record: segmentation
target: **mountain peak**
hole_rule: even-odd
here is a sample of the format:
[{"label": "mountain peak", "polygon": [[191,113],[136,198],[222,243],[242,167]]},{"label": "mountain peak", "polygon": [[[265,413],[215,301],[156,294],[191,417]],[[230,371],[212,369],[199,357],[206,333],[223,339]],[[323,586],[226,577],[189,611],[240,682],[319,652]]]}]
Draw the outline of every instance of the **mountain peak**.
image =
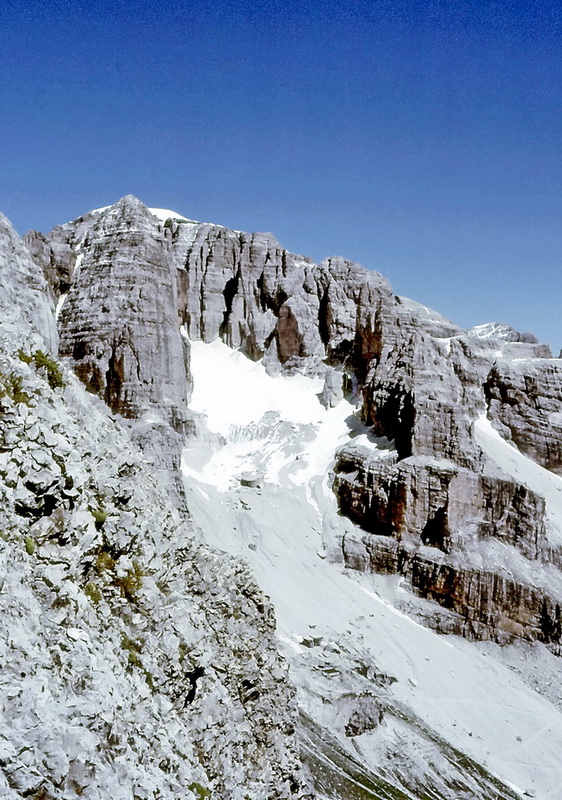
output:
[{"label": "mountain peak", "polygon": [[120,198],[120,199],[109,208],[114,207],[121,209],[125,208],[129,209],[142,210],[147,209],[147,207],[142,201],[132,194],[128,194]]},{"label": "mountain peak", "polygon": [[174,221],[185,222],[196,222],[171,209],[167,209],[156,207],[148,207],[140,200],[135,196],[131,194],[127,194],[114,203],[110,205],[95,209],[89,214],[100,214],[115,211],[120,214],[130,215],[132,213],[136,215],[141,214],[149,214],[156,218],[161,222],[165,222],[170,219]]}]

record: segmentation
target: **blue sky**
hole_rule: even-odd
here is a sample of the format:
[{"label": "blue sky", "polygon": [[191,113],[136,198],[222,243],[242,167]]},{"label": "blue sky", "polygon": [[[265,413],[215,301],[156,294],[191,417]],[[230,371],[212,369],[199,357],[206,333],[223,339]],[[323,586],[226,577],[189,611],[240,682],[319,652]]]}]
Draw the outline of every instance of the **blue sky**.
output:
[{"label": "blue sky", "polygon": [[338,253],[384,273],[397,291],[427,304],[464,326],[494,320],[531,330],[558,350],[562,345],[559,305],[562,286],[562,11],[559,2],[474,2],[470,0],[278,2],[274,0],[240,2],[105,0],[2,0],[0,11],[0,207],[21,233],[32,227],[43,231],[131,192],[147,203],[240,229],[273,231],[286,248],[320,258]]}]

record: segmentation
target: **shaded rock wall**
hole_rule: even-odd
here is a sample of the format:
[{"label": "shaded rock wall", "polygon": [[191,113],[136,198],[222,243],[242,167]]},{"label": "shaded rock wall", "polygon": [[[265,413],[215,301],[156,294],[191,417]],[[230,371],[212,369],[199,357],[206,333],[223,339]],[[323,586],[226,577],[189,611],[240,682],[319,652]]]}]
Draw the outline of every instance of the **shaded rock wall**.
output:
[{"label": "shaded rock wall", "polygon": [[[113,411],[132,421],[141,420],[131,431],[169,488],[176,504],[185,510],[183,487],[179,475],[182,439],[189,429],[187,406],[191,385],[188,341],[181,335],[177,271],[170,257],[168,239],[146,207],[129,195],[114,206],[55,229],[46,244],[40,236],[28,234],[27,241],[51,281],[52,291],[63,303],[59,318],[61,355],[71,359],[74,370],[88,391],[99,395]],[[68,291],[63,298],[60,294],[65,287]]]},{"label": "shaded rock wall", "polygon": [[100,395],[111,409],[125,417],[137,418],[147,411],[155,411],[179,431],[185,423],[189,384],[187,345],[179,333],[175,271],[170,265],[163,236],[153,230],[152,217],[143,206],[132,198],[124,198],[119,204],[99,216],[88,232],[88,241],[81,244],[79,266],[74,272],[71,285],[60,315],[60,354],[72,358],[75,371],[88,390]]},{"label": "shaded rock wall", "polygon": [[56,353],[58,342],[58,334],[53,314],[54,306],[48,295],[46,279],[6,218],[0,213],[0,281],[2,289],[0,293],[0,311],[5,324],[9,325],[16,335],[22,320],[28,325],[28,338],[40,334],[42,346],[51,353]]},{"label": "shaded rock wall", "polygon": [[21,238],[35,262],[41,265],[53,299],[57,302],[62,294],[66,294],[70,288],[72,276],[75,266],[77,254],[66,241],[59,241],[51,235],[50,239],[38,231],[30,231]]},{"label": "shaded rock wall", "polygon": [[557,655],[561,654],[562,627],[561,616],[562,598],[559,592],[527,584],[497,571],[466,567],[447,557],[436,559],[426,550],[418,551],[409,544],[402,544],[393,539],[374,536],[360,543],[344,540],[343,551],[346,562],[351,568],[404,576],[418,596],[435,602],[449,613],[445,618],[437,616],[427,621],[447,633],[452,633],[472,639],[489,639],[505,644],[515,639],[538,640],[548,645]]},{"label": "shaded rock wall", "polygon": [[390,536],[400,541],[407,539],[418,545],[429,545],[447,553],[453,550],[465,550],[474,544],[474,540],[494,538],[514,546],[527,558],[538,559],[546,543],[545,526],[545,499],[515,480],[472,472],[451,462],[415,457],[399,460],[391,452],[387,458],[372,457],[351,445],[340,452],[335,468],[336,472],[333,488],[337,495],[341,511],[371,533]]},{"label": "shaded rock wall", "polygon": [[186,267],[186,326],[191,337],[211,342],[219,336],[232,347],[239,347],[253,359],[265,358],[266,363],[309,368],[327,358],[330,363],[341,363],[351,352],[355,334],[358,297],[366,285],[370,286],[372,296],[390,296],[390,289],[386,281],[376,273],[368,274],[359,266],[340,258],[327,259],[319,265],[304,257],[295,255],[284,249],[271,234],[243,234],[216,226],[200,225],[195,232],[182,223],[178,224],[176,251]]}]

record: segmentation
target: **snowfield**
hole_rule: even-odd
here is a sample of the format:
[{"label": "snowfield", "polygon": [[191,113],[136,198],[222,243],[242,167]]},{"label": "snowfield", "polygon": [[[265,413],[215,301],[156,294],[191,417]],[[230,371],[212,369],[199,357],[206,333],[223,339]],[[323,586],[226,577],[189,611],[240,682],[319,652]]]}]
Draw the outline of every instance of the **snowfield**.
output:
[{"label": "snowfield", "polygon": [[[540,645],[513,645],[506,648],[440,635],[420,625],[395,607],[405,590],[399,578],[357,573],[342,566],[340,538],[355,531],[352,522],[340,516],[329,484],[335,451],[352,438],[384,455],[385,451],[362,427],[353,404],[346,400],[328,411],[318,402],[322,379],[268,375],[263,367],[217,341],[211,344],[192,342],[193,397],[189,407],[200,415],[198,437],[188,441],[182,462],[190,511],[211,544],[248,561],[258,583],[273,600],[277,614],[279,643],[291,667],[306,731],[304,750],[333,776],[340,774],[357,797],[415,797],[414,790],[400,783],[400,759],[438,799],[460,774],[477,797],[559,799],[562,782],[562,703],[560,662]],[[562,514],[562,480],[533,464],[497,434],[485,419],[476,423],[479,443],[502,470],[517,477],[547,497],[552,537],[560,537]],[[346,719],[374,716],[374,697],[384,712],[382,722],[351,738],[345,734]],[[477,792],[485,770],[511,788]],[[383,780],[404,794],[382,794]],[[354,764],[360,779],[350,777],[349,764]],[[331,797],[328,780],[324,797]]]}]

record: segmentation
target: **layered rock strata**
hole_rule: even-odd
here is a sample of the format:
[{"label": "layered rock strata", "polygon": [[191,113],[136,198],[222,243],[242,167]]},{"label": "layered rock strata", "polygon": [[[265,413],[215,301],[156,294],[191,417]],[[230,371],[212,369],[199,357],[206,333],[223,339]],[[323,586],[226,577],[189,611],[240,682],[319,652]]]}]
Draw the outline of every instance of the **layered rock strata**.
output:
[{"label": "layered rock strata", "polygon": [[[437,557],[427,548],[418,548],[410,542],[402,543],[394,539],[375,535],[361,541],[343,540],[343,551],[346,562],[351,568],[404,577],[419,597],[437,603],[446,613],[423,614],[424,621],[444,633],[459,635],[471,639],[490,639],[505,645],[517,639],[529,641],[541,640],[557,655],[562,655],[562,596],[559,578],[554,586],[544,579],[537,585],[493,564],[488,568],[471,568],[448,556]],[[405,603],[403,607],[415,613],[412,604]]]},{"label": "layered rock strata", "polygon": [[489,372],[483,387],[489,415],[505,438],[512,441],[521,451],[546,468],[558,474],[562,474],[562,363],[560,359],[534,359],[514,362],[497,361]]},{"label": "layered rock strata", "polygon": [[[344,550],[344,557],[351,566],[403,574],[417,593],[461,614],[457,632],[476,637],[541,639],[558,648],[560,627],[553,623],[561,600],[560,589],[544,580],[542,589],[536,585],[536,562],[556,561],[545,523],[546,502],[540,494],[497,468],[491,455],[482,451],[473,433],[476,420],[486,414],[502,434],[545,468],[559,468],[558,437],[562,382],[561,368],[543,345],[448,332],[421,327],[416,307],[406,307],[384,312],[365,334],[369,342],[380,341],[363,384],[363,418],[376,435],[392,440],[393,448],[386,456],[346,446],[337,458],[334,486],[342,511],[373,536],[364,537],[365,551],[358,557],[356,547]],[[504,565],[513,578],[507,582],[491,568],[482,567],[482,546],[489,541],[504,544]],[[517,567],[521,555],[528,563],[528,569]]]},{"label": "layered rock strata", "polygon": [[179,330],[175,271],[168,257],[164,234],[154,229],[152,217],[146,208],[132,197],[126,197],[110,210],[98,216],[81,239],[70,287],[60,314],[60,355],[72,357],[75,372],[88,390],[100,395],[111,409],[124,417],[135,418],[156,411],[177,430],[184,430],[189,392],[188,347]]},{"label": "layered rock strata", "polygon": [[[513,476],[503,474],[475,440],[474,423],[486,414],[502,435],[547,469],[561,470],[562,374],[560,364],[534,337],[494,323],[465,332],[433,311],[405,298],[396,298],[384,277],[337,257],[318,264],[286,251],[271,234],[247,234],[214,225],[154,214],[131,196],[113,206],[57,228],[45,239],[31,233],[27,243],[52,282],[55,296],[69,277],[70,289],[60,317],[62,354],[70,355],[82,380],[121,414],[138,417],[148,408],[158,411],[180,431],[189,383],[179,332],[181,324],[190,338],[211,341],[218,337],[254,359],[263,359],[269,370],[302,370],[326,376],[321,402],[332,406],[345,392],[359,391],[362,420],[376,438],[393,443],[385,458],[348,446],[337,459],[335,487],[341,510],[363,528],[365,548],[370,553],[384,540],[390,547],[423,550],[425,560],[441,566],[445,557],[457,583],[473,586],[476,573],[484,593],[490,571],[481,565],[481,548],[488,542],[503,547],[509,565],[523,559],[531,572],[537,564],[559,562],[559,545],[545,527],[545,499]],[[520,631],[516,603],[510,617],[509,599],[500,601],[493,623],[482,624],[475,610],[470,629],[501,637],[510,627]],[[361,560],[362,568],[388,569],[375,554]],[[530,588],[525,569],[520,568],[514,581],[523,593]],[[405,569],[403,575],[428,597],[427,580],[416,586],[411,569]],[[530,637],[543,636],[535,615],[527,627]],[[548,609],[556,608],[556,592],[542,596]]]},{"label": "layered rock strata", "polygon": [[[136,199],[128,196],[113,206],[54,229],[47,238],[32,231],[25,237],[34,256],[53,283],[54,294],[61,290],[52,275],[68,274],[71,288],[61,313],[62,351],[74,358],[78,373],[93,392],[101,393],[115,410],[127,413],[137,386],[121,402],[104,376],[112,353],[107,354],[99,367],[75,346],[83,339],[99,336],[94,322],[86,323],[78,297],[99,301],[94,290],[115,294],[115,307],[104,313],[94,307],[93,314],[110,329],[112,317],[124,325],[131,310],[139,327],[145,324],[146,308],[129,296],[132,279],[148,293],[160,292],[160,304],[156,310],[154,297],[142,297],[150,312],[175,313],[191,338],[212,341],[219,336],[232,347],[240,348],[253,359],[265,357],[266,363],[311,369],[325,360],[339,364],[352,352],[355,335],[357,309],[361,293],[367,293],[371,303],[393,298],[387,280],[342,258],[327,259],[319,265],[285,250],[271,234],[245,234],[218,226],[171,218],[163,223]],[[123,308],[126,316],[122,320],[112,312]],[[138,402],[130,413],[138,413]],[[170,274],[175,287],[169,288]],[[129,264],[123,254],[130,253]]]},{"label": "layered rock strata", "polygon": [[19,332],[19,325],[27,326],[28,336],[39,334],[41,346],[49,352],[56,353],[58,345],[57,327],[53,316],[54,306],[48,295],[48,285],[44,276],[33,261],[28,251],[6,218],[0,213],[0,251],[1,305],[4,324],[17,336]]},{"label": "layered rock strata", "polygon": [[[180,332],[176,270],[170,260],[165,233],[154,225],[154,218],[138,200],[129,195],[106,211],[89,215],[73,224],[55,229],[47,241],[35,234],[27,234],[28,245],[50,280],[53,294],[59,295],[60,355],[71,358],[74,370],[88,391],[98,394],[113,411],[127,419],[140,421],[132,427],[132,433],[164,480],[168,481],[171,494],[179,508],[185,508],[182,486],[178,476],[183,438],[189,429],[187,406],[191,386],[188,343]],[[64,285],[58,278],[64,275]]]}]

